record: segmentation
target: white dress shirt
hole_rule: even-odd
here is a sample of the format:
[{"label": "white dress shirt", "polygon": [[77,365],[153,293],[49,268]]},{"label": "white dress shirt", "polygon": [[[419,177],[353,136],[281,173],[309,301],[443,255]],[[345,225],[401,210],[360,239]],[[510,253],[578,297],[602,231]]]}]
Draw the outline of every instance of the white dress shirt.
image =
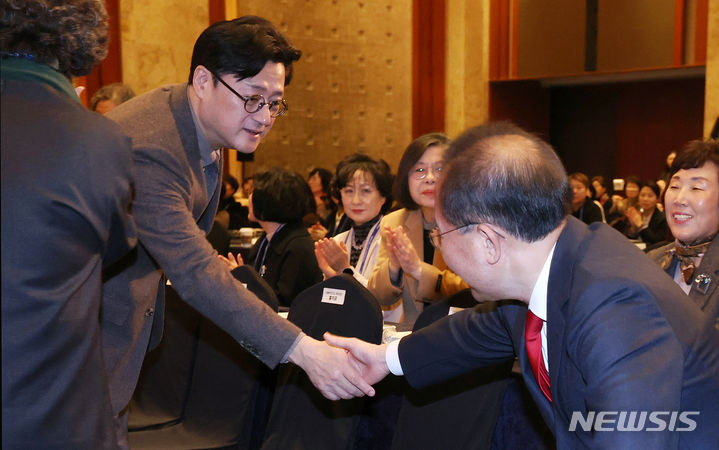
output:
[{"label": "white dress shirt", "polygon": [[[544,321],[541,332],[543,360],[549,374],[547,344],[547,304],[548,282],[551,263],[556,245],[555,243],[548,255],[532,291],[529,303],[529,309],[538,317]],[[395,375],[399,376],[404,375],[398,353],[399,339],[388,344],[385,356],[386,363],[391,373]]]}]

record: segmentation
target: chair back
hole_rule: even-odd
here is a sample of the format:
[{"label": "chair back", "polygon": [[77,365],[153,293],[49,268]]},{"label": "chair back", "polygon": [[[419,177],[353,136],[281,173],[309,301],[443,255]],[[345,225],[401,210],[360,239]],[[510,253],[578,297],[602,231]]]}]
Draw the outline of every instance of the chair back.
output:
[{"label": "chair back", "polygon": [[[327,400],[311,383],[307,375],[297,366],[286,364],[281,367],[278,375],[276,389],[262,449],[287,449],[292,448],[333,449],[354,448],[357,427],[365,398],[333,401]],[[376,299],[362,284],[347,274],[342,274],[326,280],[301,292],[294,300],[290,308],[288,319],[300,327],[307,335],[320,340],[325,331],[348,337],[354,337],[377,344],[381,343],[382,327],[381,309]]]},{"label": "chair back", "polygon": [[[407,384],[392,443],[392,449],[442,448],[453,449],[478,448],[489,448],[504,394],[511,373],[512,361],[498,365],[486,367],[423,389],[414,389]],[[471,296],[471,291],[467,289],[459,292],[448,298],[425,308],[415,323],[414,332],[447,316],[452,308],[473,308],[463,314],[484,314],[497,308],[495,303],[478,304]]]},{"label": "chair back", "polygon": [[[167,292],[165,334],[158,348],[149,354],[143,365],[138,386],[132,400],[130,410],[130,446],[134,449],[186,449],[231,447],[238,449],[257,449],[261,444],[274,384],[274,373],[248,352],[228,334],[190,307],[168,286]],[[233,270],[234,276],[275,311],[278,307],[278,301],[271,287],[249,266],[241,266]]]}]

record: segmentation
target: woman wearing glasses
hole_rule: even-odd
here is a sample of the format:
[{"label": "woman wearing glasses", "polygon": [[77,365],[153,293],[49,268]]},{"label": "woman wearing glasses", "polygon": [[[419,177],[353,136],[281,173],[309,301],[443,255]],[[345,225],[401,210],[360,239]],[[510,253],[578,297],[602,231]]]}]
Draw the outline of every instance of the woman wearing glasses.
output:
[{"label": "woman wearing glasses", "polygon": [[354,154],[341,161],[336,168],[334,187],[339,193],[345,214],[351,221],[349,230],[339,234],[333,238],[325,238],[315,242],[315,252],[320,268],[327,279],[342,272],[353,274],[356,279],[366,286],[376,262],[381,239],[380,234],[380,221],[392,204],[392,177],[389,166],[384,160],[376,160],[363,154]]},{"label": "woman wearing glasses", "polygon": [[385,216],[381,223],[381,244],[375,267],[367,286],[383,306],[385,321],[398,322],[405,328],[411,327],[426,303],[439,300],[468,287],[459,277],[447,268],[439,249],[433,246],[431,235],[435,226],[434,211],[436,186],[441,174],[444,154],[449,144],[449,138],[442,133],[431,133],[419,137],[409,144],[401,159],[394,185],[394,196],[404,208]]}]

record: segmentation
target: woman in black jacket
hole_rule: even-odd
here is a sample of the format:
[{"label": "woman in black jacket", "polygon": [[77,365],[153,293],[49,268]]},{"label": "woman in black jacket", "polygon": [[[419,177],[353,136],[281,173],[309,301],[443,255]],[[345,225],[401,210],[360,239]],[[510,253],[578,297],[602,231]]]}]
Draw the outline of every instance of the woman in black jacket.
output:
[{"label": "woman in black jacket", "polygon": [[648,182],[641,187],[638,201],[636,205],[628,209],[625,214],[626,220],[621,230],[628,238],[640,240],[648,246],[668,240],[669,235],[669,231],[664,212],[660,211],[657,207],[660,193],[660,189],[656,183],[652,182]]},{"label": "woman in black jacket", "polygon": [[[302,221],[303,216],[314,209],[314,199],[307,183],[299,174],[281,169],[273,169],[254,174],[254,189],[249,198],[249,219],[259,223],[264,232],[249,251],[246,263],[252,266],[275,291],[281,306],[290,306],[295,296],[307,288],[323,280],[314,252],[314,243]],[[233,267],[243,264],[242,258],[238,256],[236,260],[231,253],[225,261]]]}]

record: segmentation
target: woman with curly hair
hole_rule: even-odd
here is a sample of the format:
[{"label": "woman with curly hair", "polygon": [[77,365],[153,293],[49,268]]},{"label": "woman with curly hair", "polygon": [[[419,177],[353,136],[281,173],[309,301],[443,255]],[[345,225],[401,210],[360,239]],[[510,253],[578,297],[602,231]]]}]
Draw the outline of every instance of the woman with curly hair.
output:
[{"label": "woman with curly hair", "polygon": [[3,0],[0,12],[0,50],[3,60],[3,66],[9,63],[9,58],[19,58],[50,66],[66,77],[86,75],[106,57],[108,37],[107,14],[102,0]]},{"label": "woman with curly hair", "polygon": [[126,254],[135,245],[135,225],[128,212],[131,196],[131,143],[115,123],[82,107],[68,77],[87,73],[106,56],[107,17],[102,1],[80,0],[45,1],[3,0],[0,4],[0,42],[2,186],[2,418],[2,448],[62,448],[85,449],[114,448],[118,446],[104,362],[100,325],[103,270]]}]

